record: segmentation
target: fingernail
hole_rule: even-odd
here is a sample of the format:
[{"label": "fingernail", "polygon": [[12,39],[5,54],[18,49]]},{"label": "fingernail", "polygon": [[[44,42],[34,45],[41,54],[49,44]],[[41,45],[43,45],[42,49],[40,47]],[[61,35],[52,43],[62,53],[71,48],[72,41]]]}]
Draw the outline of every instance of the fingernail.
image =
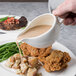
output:
[{"label": "fingernail", "polygon": [[52,13],[55,15],[57,15],[57,13],[55,9]]}]

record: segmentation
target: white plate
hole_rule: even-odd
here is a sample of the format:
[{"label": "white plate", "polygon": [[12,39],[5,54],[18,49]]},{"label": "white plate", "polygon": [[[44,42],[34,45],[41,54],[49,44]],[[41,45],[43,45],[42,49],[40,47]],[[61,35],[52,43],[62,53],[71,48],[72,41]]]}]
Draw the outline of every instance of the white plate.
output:
[{"label": "white plate", "polygon": [[[67,69],[61,71],[48,73],[49,72],[47,72],[42,68],[38,71],[41,72],[42,72],[43,76],[75,76],[76,72],[76,58],[74,54],[68,49],[63,45],[57,42],[56,41],[53,45],[53,49],[57,49],[68,52],[70,55],[72,59],[71,60],[69,63],[69,65]],[[10,31],[0,30],[0,32],[6,32],[6,34],[0,35],[0,45],[6,43],[11,42],[16,40],[16,38],[21,31],[23,31],[23,29],[19,29],[19,30]],[[4,65],[6,61],[1,63],[0,64],[0,75],[3,76],[9,76],[7,75],[12,76],[18,76],[20,75],[16,75],[14,71],[15,70],[13,70],[9,68],[8,68]],[[0,19],[2,17],[8,16],[6,15],[0,15]],[[17,16],[15,17],[18,19],[21,17]],[[9,16],[14,16],[12,15],[11,15]]]},{"label": "white plate", "polygon": [[[0,29],[0,32],[5,32],[6,34],[9,33],[14,33],[19,32],[23,30],[22,28],[15,30],[11,30],[7,31],[9,30],[4,30]],[[16,17],[14,18],[19,19],[21,16],[9,15],[0,15],[0,18],[7,17],[7,16],[10,17]]]},{"label": "white plate", "polygon": [[[69,63],[67,68],[63,70],[57,72],[53,72],[49,73],[47,72],[42,68],[38,71],[40,72],[44,75],[42,76],[75,76],[76,72],[76,58],[74,54],[67,48],[63,45],[57,42],[56,41],[53,45],[53,49],[56,49],[64,51],[69,53],[72,59],[71,60]],[[1,62],[3,63],[0,63],[0,75],[3,76],[9,76],[7,75],[12,76],[18,76],[20,75],[16,75],[14,71],[14,70],[11,69],[6,67],[4,64],[5,64],[5,62]],[[15,41],[14,39],[10,40],[9,38],[8,40],[4,40],[1,42],[0,43],[1,44],[3,44],[8,42]]]}]

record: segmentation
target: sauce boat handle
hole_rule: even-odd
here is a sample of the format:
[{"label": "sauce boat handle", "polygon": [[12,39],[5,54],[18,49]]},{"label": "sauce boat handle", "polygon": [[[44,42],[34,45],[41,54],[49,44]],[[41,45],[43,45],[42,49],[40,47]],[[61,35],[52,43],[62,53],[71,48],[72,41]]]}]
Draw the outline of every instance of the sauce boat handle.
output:
[{"label": "sauce boat handle", "polygon": [[57,22],[61,25],[63,23],[63,19],[60,18],[60,21],[58,18],[60,17],[56,16]]}]

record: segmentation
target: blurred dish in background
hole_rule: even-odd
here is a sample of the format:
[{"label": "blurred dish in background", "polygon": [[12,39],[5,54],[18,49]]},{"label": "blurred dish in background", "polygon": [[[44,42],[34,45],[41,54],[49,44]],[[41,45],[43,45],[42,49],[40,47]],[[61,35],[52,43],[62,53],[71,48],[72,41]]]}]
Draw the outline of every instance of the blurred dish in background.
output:
[{"label": "blurred dish in background", "polygon": [[28,21],[27,21],[26,17],[22,16],[18,19],[16,18],[14,17],[16,16],[9,17],[11,16],[5,16],[7,17],[0,18],[0,29],[5,30],[14,30],[19,29],[26,26]]}]

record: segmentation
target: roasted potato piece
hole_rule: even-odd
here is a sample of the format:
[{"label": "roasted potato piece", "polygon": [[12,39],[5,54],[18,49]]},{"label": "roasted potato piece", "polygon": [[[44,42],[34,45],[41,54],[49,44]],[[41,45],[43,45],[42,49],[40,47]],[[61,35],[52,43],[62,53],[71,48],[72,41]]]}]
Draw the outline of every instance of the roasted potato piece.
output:
[{"label": "roasted potato piece", "polygon": [[10,68],[12,68],[12,66],[13,66],[15,62],[15,58],[12,56],[7,60],[6,65],[7,66]]},{"label": "roasted potato piece", "polygon": [[21,58],[19,53],[15,54],[13,57],[16,59],[14,60],[19,60]]},{"label": "roasted potato piece", "polygon": [[27,74],[27,76],[37,76],[37,69],[35,68],[29,68]]},{"label": "roasted potato piece", "polygon": [[22,74],[25,74],[26,73],[28,68],[28,64],[26,63],[21,63],[20,66]]},{"label": "roasted potato piece", "polygon": [[28,60],[30,66],[31,64],[31,67],[36,67],[38,64],[38,58],[36,57],[29,57]]},{"label": "roasted potato piece", "polygon": [[16,74],[22,74],[22,73],[21,69],[17,69]]},{"label": "roasted potato piece", "polygon": [[26,63],[28,61],[27,58],[23,57],[21,59],[21,63]]},{"label": "roasted potato piece", "polygon": [[19,69],[21,67],[19,65],[21,61],[19,58],[18,60],[16,60],[14,65],[11,67],[14,69]]}]

